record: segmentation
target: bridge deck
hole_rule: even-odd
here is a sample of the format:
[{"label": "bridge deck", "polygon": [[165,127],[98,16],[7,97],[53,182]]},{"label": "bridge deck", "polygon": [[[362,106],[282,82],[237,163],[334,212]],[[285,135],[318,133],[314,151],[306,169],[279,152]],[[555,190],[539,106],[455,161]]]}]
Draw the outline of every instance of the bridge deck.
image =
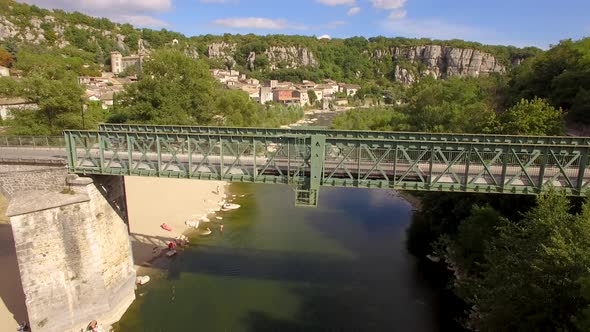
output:
[{"label": "bridge deck", "polygon": [[553,137],[382,132],[338,131],[314,129],[285,129],[218,127],[124,125],[104,124],[99,131],[66,131],[63,138],[0,138],[0,159],[19,159],[67,160],[70,172],[85,174],[126,175],[205,179],[247,182],[290,184],[296,186],[297,202],[302,205],[316,205],[320,186],[335,186],[461,192],[537,194],[550,185],[571,195],[585,196],[590,182],[589,161],[590,137]]},{"label": "bridge deck", "polygon": [[321,131],[311,134],[306,130],[275,130],[262,134],[243,133],[240,128],[182,127],[188,130],[209,132],[181,133],[154,127],[143,133],[141,125],[130,131],[123,131],[123,127],[109,131],[65,131],[70,170],[77,173],[131,175],[205,179],[247,182],[296,184],[300,193],[307,192],[313,206],[317,201],[317,191],[320,186],[336,186],[438,191],[537,194],[545,187],[551,185],[572,195],[584,195],[590,181],[590,174],[587,170],[589,146],[586,138],[522,138],[518,136],[478,136],[480,141],[466,141],[469,135],[455,135],[444,141],[440,135],[433,138],[426,134],[419,139],[378,138],[376,133],[365,138],[345,137],[346,131]]}]

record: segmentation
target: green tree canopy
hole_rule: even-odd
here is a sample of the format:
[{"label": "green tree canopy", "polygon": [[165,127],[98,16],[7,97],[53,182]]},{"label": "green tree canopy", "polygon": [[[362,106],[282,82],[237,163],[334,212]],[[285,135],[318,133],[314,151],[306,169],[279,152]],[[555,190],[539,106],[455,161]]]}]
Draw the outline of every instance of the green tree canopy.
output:
[{"label": "green tree canopy", "polygon": [[564,130],[563,114],[561,109],[557,109],[552,106],[545,100],[538,98],[531,100],[522,100],[501,115],[502,128],[501,131],[506,134],[553,135],[558,135],[563,134]]},{"label": "green tree canopy", "polygon": [[590,301],[584,296],[580,282],[590,274],[590,202],[586,201],[579,214],[570,213],[571,207],[566,196],[551,190],[539,196],[537,206],[530,210],[520,222],[505,221],[498,229],[499,235],[489,242],[485,252],[484,273],[479,277],[472,277],[459,281],[458,291],[474,305],[478,314],[471,316],[470,327],[482,331],[576,331],[576,317],[585,317]]},{"label": "green tree canopy", "polygon": [[143,123],[174,124],[205,124],[210,122],[214,114],[210,111],[214,101],[213,94],[218,85],[211,76],[205,63],[199,60],[194,60],[175,50],[161,50],[152,54],[150,60],[145,63],[143,69],[143,78],[135,84],[127,86],[125,93],[120,96],[122,111],[127,114],[129,121]]}]

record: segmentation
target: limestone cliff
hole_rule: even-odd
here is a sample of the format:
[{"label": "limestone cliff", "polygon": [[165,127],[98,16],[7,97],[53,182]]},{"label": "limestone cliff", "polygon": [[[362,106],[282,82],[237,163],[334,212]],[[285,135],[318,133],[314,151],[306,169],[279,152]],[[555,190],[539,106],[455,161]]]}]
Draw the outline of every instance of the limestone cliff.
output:
[{"label": "limestone cliff", "polygon": [[263,52],[257,53],[253,51],[249,51],[247,55],[243,56],[239,55],[237,51],[237,46],[235,43],[217,42],[208,44],[208,56],[211,58],[216,58],[231,62],[245,63],[248,68],[253,70],[255,66],[255,59],[263,54],[268,60],[268,68],[272,70],[280,68],[296,68],[309,66],[314,67],[319,64],[314,55],[311,51],[304,47],[296,46],[272,46],[268,48]]},{"label": "limestone cliff", "polygon": [[210,58],[223,59],[228,67],[232,67],[236,62],[234,57],[236,50],[236,43],[216,42],[208,45],[207,56]]},{"label": "limestone cliff", "polygon": [[125,43],[126,36],[117,31],[111,31],[94,28],[84,24],[71,24],[58,19],[50,14],[43,17],[31,17],[27,22],[22,22],[23,18],[17,18],[13,16],[8,16],[0,15],[0,41],[10,40],[14,40],[25,43],[36,44],[40,44],[44,42],[55,43],[60,49],[71,44],[67,35],[67,29],[84,31],[88,37],[88,42],[96,43],[98,38],[109,39],[117,46],[120,51],[129,49]]},{"label": "limestone cliff", "polygon": [[310,66],[314,67],[318,65],[318,63],[313,53],[306,48],[293,46],[287,47],[280,47],[272,46],[263,53],[268,57],[271,69],[275,69],[281,66],[288,68],[295,68],[303,66]]},{"label": "limestone cliff", "polygon": [[506,68],[494,56],[488,53],[478,50],[466,48],[457,48],[438,45],[423,45],[425,46],[405,47],[393,47],[388,50],[375,49],[371,55],[376,62],[384,59],[389,56],[394,64],[394,80],[407,84],[413,83],[421,77],[430,75],[438,79],[443,79],[451,77],[475,77],[488,75],[491,73],[506,73]]}]

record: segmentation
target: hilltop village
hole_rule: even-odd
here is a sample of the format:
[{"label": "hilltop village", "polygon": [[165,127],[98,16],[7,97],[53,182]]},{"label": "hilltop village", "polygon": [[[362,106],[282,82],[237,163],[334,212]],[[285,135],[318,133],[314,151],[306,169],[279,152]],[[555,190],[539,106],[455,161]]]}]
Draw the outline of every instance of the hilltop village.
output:
[{"label": "hilltop village", "polygon": [[[336,106],[347,106],[349,97],[354,97],[361,87],[356,84],[348,84],[326,79],[319,83],[307,80],[297,83],[274,80],[260,81],[236,70],[226,69],[210,69],[211,75],[227,89],[240,90],[248,94],[250,99],[261,104],[272,102],[283,105],[292,105],[304,107],[313,107],[324,110],[329,110]],[[126,85],[136,83],[143,64],[149,57],[149,52],[145,51],[138,54],[123,56],[119,51],[111,52],[111,66],[110,71],[102,71],[100,77],[88,76],[78,76],[78,84],[85,88],[85,97],[87,101],[100,103],[101,107],[106,110],[113,107],[116,94],[123,92]],[[10,117],[10,110],[35,108],[36,105],[23,98],[0,98],[0,116],[4,119]],[[1,71],[3,76],[11,76],[7,68]]]}]

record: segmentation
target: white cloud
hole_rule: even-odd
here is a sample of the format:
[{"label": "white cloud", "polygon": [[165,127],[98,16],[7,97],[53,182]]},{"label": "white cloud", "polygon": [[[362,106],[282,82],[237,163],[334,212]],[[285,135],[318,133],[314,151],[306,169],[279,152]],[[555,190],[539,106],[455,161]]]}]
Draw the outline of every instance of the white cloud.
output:
[{"label": "white cloud", "polygon": [[102,17],[106,17],[118,22],[124,22],[142,26],[157,27],[169,26],[167,23],[153,16],[154,15],[168,11],[172,9],[172,0],[18,0],[25,3],[51,9],[62,9],[68,11],[78,11],[93,16]]},{"label": "white cloud", "polygon": [[349,16],[353,16],[357,14],[361,11],[361,8],[359,7],[354,7],[350,8],[347,12],[348,17]]},{"label": "white cloud", "polygon": [[405,4],[407,0],[372,0],[373,7],[381,9],[387,9],[385,10],[393,9],[397,9],[402,8]]},{"label": "white cloud", "polygon": [[326,34],[322,35],[316,38],[319,39],[331,39],[331,36]]},{"label": "white cloud", "polygon": [[354,5],[356,4],[356,0],[315,0],[318,2],[325,5],[329,6],[348,5]]},{"label": "white cloud", "polygon": [[416,20],[404,18],[389,20],[383,23],[384,28],[389,32],[397,36],[410,37],[414,37],[418,38],[423,37],[437,39],[480,39],[484,37],[484,33],[477,29],[463,25],[445,22],[437,19],[424,19]]},{"label": "white cloud", "polygon": [[393,10],[388,17],[391,20],[397,20],[405,18],[407,14],[407,10],[403,10],[399,9],[401,10]]},{"label": "white cloud", "polygon": [[219,19],[212,21],[213,24],[221,26],[230,28],[245,29],[257,29],[272,30],[295,29],[305,29],[306,27],[302,25],[296,24],[291,23],[286,20],[282,19],[274,19],[255,17],[249,17],[245,18],[231,18]]}]

